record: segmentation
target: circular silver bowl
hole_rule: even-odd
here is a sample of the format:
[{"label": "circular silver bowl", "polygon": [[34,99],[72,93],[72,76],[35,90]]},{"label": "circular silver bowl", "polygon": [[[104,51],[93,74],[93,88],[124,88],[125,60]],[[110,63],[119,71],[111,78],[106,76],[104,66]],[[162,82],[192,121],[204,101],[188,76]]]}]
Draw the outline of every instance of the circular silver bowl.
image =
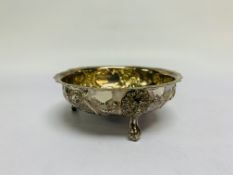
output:
[{"label": "circular silver bowl", "polygon": [[100,67],[85,67],[75,68],[56,74],[54,78],[57,82],[62,84],[64,97],[72,106],[72,110],[75,111],[78,109],[97,115],[115,115],[127,117],[130,117],[129,130],[129,140],[137,141],[140,137],[140,129],[138,123],[138,118],[145,113],[162,107],[166,102],[174,97],[176,88],[176,83],[182,79],[182,75],[174,71],[158,68],[131,66],[102,66]]}]

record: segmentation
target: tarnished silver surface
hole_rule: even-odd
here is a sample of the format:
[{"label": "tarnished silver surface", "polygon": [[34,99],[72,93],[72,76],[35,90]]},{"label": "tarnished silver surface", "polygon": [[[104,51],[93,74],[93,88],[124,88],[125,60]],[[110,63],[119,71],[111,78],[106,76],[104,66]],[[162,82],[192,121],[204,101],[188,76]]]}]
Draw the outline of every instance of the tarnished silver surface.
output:
[{"label": "tarnished silver surface", "polygon": [[173,71],[158,68],[136,67],[130,67],[126,66],[120,67],[113,67],[91,67],[70,69],[70,70],[60,73],[55,76],[55,80],[63,85],[63,93],[66,99],[72,104],[73,108],[77,108],[86,112],[98,115],[110,115],[112,114],[121,116],[130,117],[129,132],[129,139],[135,141],[139,139],[140,135],[140,130],[138,124],[138,117],[144,113],[160,108],[169,100],[170,100],[174,97],[176,88],[176,83],[182,79],[181,75]]}]

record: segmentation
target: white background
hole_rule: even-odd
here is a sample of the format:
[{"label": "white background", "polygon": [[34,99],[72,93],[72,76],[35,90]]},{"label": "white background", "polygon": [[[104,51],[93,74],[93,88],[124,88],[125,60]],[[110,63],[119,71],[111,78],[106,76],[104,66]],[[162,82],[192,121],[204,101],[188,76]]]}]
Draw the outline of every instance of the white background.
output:
[{"label": "white background", "polygon": [[[0,175],[82,175],[105,174],[120,175],[129,174],[192,175],[233,175],[233,169],[233,62],[233,1],[229,0],[140,0],[56,0],[0,0]],[[72,113],[69,105],[62,96],[61,86],[55,83],[52,78],[54,74],[71,67],[91,65],[136,65],[162,67],[178,71],[184,76],[183,82],[178,83],[176,97],[160,110],[148,114],[141,118],[142,136],[139,142],[131,142],[127,140],[128,119],[109,117],[98,117],[82,113]]]}]

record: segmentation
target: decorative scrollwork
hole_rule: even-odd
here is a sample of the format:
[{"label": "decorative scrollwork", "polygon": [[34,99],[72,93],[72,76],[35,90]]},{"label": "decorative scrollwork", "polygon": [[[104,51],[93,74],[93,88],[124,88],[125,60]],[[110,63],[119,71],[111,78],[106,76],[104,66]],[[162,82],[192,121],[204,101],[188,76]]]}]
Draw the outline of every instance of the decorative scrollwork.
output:
[{"label": "decorative scrollwork", "polygon": [[126,94],[122,99],[121,102],[122,114],[125,116],[136,116],[141,114],[145,112],[149,106],[151,102],[150,96],[148,91],[143,89],[136,89],[134,90],[129,90]]}]

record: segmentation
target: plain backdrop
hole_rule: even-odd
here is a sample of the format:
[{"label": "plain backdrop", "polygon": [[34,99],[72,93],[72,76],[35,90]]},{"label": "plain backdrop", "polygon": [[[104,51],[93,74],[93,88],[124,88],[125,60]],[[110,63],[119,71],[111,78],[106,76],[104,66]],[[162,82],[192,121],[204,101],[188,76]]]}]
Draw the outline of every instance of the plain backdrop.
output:
[{"label": "plain backdrop", "polygon": [[[0,175],[85,175],[102,174],[122,175],[126,174],[195,175],[233,175],[233,49],[233,1],[229,0],[105,0],[0,0]],[[92,65],[135,65],[161,67],[178,71],[184,76],[183,81],[177,85],[176,97],[161,109],[143,116],[140,121],[142,130],[141,140],[137,142],[131,142],[127,140],[128,120],[114,117],[102,117],[86,114],[82,112],[72,113],[69,105],[62,96],[61,86],[53,81],[54,74],[72,67]]]}]

